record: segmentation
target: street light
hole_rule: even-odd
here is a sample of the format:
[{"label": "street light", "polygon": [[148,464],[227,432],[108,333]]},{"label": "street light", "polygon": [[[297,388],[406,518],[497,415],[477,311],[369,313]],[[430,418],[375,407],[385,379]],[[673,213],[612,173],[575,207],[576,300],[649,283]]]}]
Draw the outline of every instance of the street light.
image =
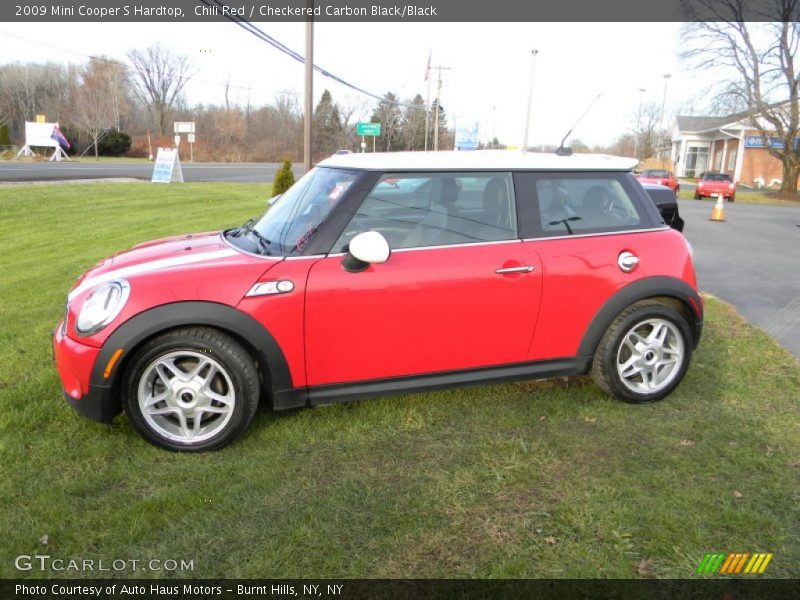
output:
[{"label": "street light", "polygon": [[[637,128],[641,126],[642,110],[642,105],[644,93],[646,89],[641,87],[638,91],[640,92],[640,96],[638,112],[637,117]],[[635,143],[634,150],[634,158],[639,158],[638,151],[640,133],[638,130],[635,135],[634,142]]]},{"label": "street light", "polygon": [[531,51],[532,55],[531,71],[526,115],[524,131],[523,147],[521,148],[524,154],[527,150],[531,108],[535,66],[535,61],[538,50],[535,49]]},{"label": "street light", "polygon": [[[663,76],[664,80],[664,87],[662,100],[660,120],[659,133],[659,137],[663,136],[664,130],[664,121],[665,105],[667,94],[668,82],[672,75],[668,73]],[[660,147],[659,149],[659,156],[660,154]]]}]

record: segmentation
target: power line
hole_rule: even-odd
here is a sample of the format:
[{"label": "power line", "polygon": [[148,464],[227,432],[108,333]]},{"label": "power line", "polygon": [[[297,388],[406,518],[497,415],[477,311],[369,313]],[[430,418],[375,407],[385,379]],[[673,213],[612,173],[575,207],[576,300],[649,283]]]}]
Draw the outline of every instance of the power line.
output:
[{"label": "power line", "polygon": [[[225,18],[234,23],[266,43],[272,46],[298,62],[305,64],[305,58],[272,36],[268,34],[243,17],[234,16],[228,11],[223,11]],[[313,67],[315,71],[350,89],[377,100],[408,108],[424,108],[430,111],[431,105],[424,105],[409,104],[398,101],[394,101],[368,91],[334,74],[314,63]],[[225,3],[218,0],[200,0],[209,7],[228,7]]]}]

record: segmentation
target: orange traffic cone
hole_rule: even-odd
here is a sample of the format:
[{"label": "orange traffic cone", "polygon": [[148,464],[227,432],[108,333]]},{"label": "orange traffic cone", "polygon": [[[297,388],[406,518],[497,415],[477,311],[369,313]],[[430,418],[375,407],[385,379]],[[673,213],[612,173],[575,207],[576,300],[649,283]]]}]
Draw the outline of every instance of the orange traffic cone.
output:
[{"label": "orange traffic cone", "polygon": [[722,195],[719,195],[715,204],[712,211],[710,218],[711,221],[725,221],[724,214],[724,210],[723,199]]}]

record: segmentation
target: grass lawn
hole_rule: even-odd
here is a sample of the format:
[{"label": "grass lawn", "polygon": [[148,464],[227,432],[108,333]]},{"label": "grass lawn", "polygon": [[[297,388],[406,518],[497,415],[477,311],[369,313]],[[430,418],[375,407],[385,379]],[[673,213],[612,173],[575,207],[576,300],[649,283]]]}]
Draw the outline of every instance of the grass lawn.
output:
[{"label": "grass lawn", "polygon": [[[382,399],[279,414],[260,411],[247,433],[223,452],[182,456],[151,447],[135,434],[123,416],[109,427],[81,418],[62,399],[48,338],[61,313],[67,289],[77,275],[102,257],[151,237],[228,227],[262,211],[270,186],[230,184],[96,184],[0,188],[0,485],[0,577],[42,577],[41,572],[15,572],[14,556],[39,553],[61,558],[194,560],[194,571],[175,575],[200,577],[692,577],[705,552],[774,552],[766,577],[800,577],[800,414],[800,367],[795,359],[719,300],[708,299],[705,335],[685,381],[671,397],[655,405],[629,406],[604,395],[587,379],[500,385]],[[122,572],[117,575],[147,577],[164,573]]]},{"label": "grass lawn", "polygon": [[[736,191],[735,202],[754,204],[761,204],[787,206],[800,206],[800,194],[794,199],[788,199],[784,197],[779,197],[775,191],[769,192],[753,190],[749,190],[742,188]],[[686,189],[681,189],[678,194],[678,198],[683,199],[694,199],[694,190]],[[714,200],[709,198],[702,199],[707,202]]]}]

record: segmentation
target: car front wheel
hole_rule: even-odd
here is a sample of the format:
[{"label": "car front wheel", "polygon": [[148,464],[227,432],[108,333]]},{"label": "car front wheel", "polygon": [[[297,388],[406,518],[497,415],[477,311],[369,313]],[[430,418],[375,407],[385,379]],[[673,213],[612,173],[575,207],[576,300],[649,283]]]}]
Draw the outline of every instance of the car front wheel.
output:
[{"label": "car front wheel", "polygon": [[591,370],[594,380],[601,389],[623,401],[631,403],[644,403],[657,401],[669,394],[681,381],[690,363],[692,348],[691,334],[685,318],[671,307],[654,301],[642,301],[627,308],[612,322],[597,348]]},{"label": "car front wheel", "polygon": [[201,326],[170,331],[149,341],[135,353],[126,371],[121,390],[123,406],[133,427],[150,443],[175,451],[205,451],[219,449],[232,441],[244,431],[256,412],[260,389],[258,372],[248,352],[235,339],[217,330]]}]

